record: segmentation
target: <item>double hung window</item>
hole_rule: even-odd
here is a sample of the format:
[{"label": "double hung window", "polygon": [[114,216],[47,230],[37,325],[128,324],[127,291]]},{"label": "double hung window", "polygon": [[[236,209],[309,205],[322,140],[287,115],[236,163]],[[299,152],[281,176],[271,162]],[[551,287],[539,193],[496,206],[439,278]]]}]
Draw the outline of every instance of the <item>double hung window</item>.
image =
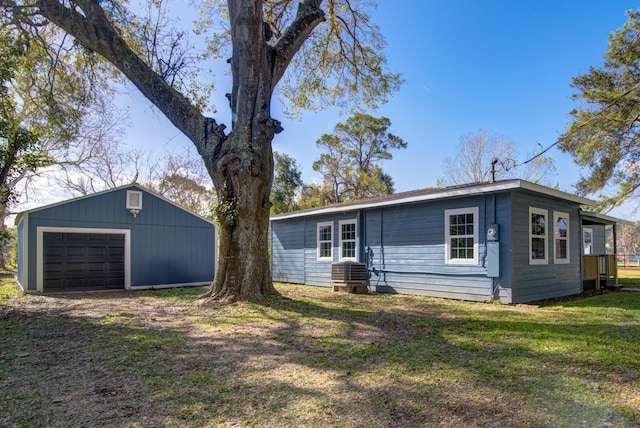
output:
[{"label": "double hung window", "polygon": [[548,214],[546,210],[539,209],[534,207],[529,207],[529,258],[530,264],[548,264],[547,243],[547,224]]},{"label": "double hung window", "polygon": [[557,264],[570,263],[570,258],[569,247],[570,243],[569,236],[569,215],[566,213],[558,212],[554,212],[554,263]]},{"label": "double hung window", "polygon": [[478,207],[471,208],[445,210],[445,263],[450,264],[478,264]]},{"label": "double hung window", "polygon": [[354,220],[339,221],[340,233],[340,260],[356,260],[357,256],[357,234],[356,221]]},{"label": "double hung window", "polygon": [[317,259],[331,261],[333,258],[332,250],[333,234],[333,222],[324,222],[317,224]]}]

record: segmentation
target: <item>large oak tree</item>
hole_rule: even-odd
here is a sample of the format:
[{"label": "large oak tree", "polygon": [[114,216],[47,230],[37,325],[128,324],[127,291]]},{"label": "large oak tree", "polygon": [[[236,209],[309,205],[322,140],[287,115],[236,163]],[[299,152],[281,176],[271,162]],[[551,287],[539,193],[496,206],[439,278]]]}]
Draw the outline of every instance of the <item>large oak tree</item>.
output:
[{"label": "large oak tree", "polygon": [[[370,21],[367,7],[371,2],[355,0],[229,0],[225,6],[213,1],[203,9],[211,14],[202,21],[222,30],[209,36],[216,51],[228,41],[232,86],[228,96],[232,119],[229,127],[202,113],[200,101],[181,84],[181,73],[188,59],[178,45],[184,33],[165,32],[168,38],[146,36],[148,26],[127,7],[127,3],[114,0],[36,0],[30,1],[0,0],[5,13],[12,13],[16,20],[32,21],[38,14],[69,34],[85,49],[98,54],[112,64],[130,81],[181,131],[192,141],[203,160],[216,188],[220,243],[217,273],[208,298],[225,301],[256,300],[275,292],[271,279],[268,255],[269,198],[274,168],[271,144],[275,134],[282,131],[281,123],[271,116],[272,98],[277,85],[293,107],[316,108],[346,100],[351,103],[374,107],[401,83],[399,76],[387,71],[382,53],[384,43],[378,30]],[[157,46],[163,40],[169,40],[168,46]],[[163,3],[149,2],[150,7]]]}]

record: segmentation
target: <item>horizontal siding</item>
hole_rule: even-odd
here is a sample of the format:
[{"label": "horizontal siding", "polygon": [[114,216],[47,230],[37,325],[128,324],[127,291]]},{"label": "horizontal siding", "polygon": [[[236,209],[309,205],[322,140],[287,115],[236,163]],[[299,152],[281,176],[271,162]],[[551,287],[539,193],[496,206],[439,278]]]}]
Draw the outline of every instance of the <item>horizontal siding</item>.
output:
[{"label": "horizontal siding", "polygon": [[[318,216],[307,219],[305,229],[305,250],[304,254],[305,274],[305,284],[319,286],[330,286],[331,280],[331,263],[339,261],[339,221],[350,220],[357,220],[357,213],[351,212],[336,218],[335,216]],[[317,258],[317,223],[332,222],[333,224],[332,260],[325,260],[319,261]],[[361,231],[357,230],[358,236],[360,236]]]},{"label": "horizontal siding", "polygon": [[[580,217],[578,205],[538,195],[529,194],[524,192],[516,192],[513,196],[513,266],[512,303],[518,303],[577,294],[582,291],[581,272],[581,258],[582,254]],[[529,261],[529,206],[547,210],[549,229],[547,235],[547,241],[548,263],[543,265],[531,265]],[[556,211],[568,213],[570,221],[570,264],[554,264],[553,255],[553,216]]]},{"label": "horizontal siding", "polygon": [[606,230],[605,225],[589,225],[583,227],[587,228],[591,228],[593,232],[592,254],[606,254]]},{"label": "horizontal siding", "polygon": [[305,280],[305,251],[304,247],[305,241],[305,219],[300,220],[292,220],[272,223],[271,228],[271,239],[272,277],[274,281],[281,282],[303,284]]},{"label": "horizontal siding", "polygon": [[[305,222],[303,243],[287,238],[291,248],[285,248],[285,243],[273,241],[272,248],[274,252],[274,274],[289,278],[304,269],[304,284],[329,287],[331,280],[331,263],[338,261],[338,225],[340,220],[359,218],[360,261],[367,262],[378,275],[371,275],[370,284],[375,291],[486,301],[494,298],[494,289],[503,302],[515,303],[573,294],[581,291],[581,245],[580,218],[577,204],[525,191],[515,191],[493,195],[455,198],[443,200],[364,210],[358,213],[350,212],[277,221],[272,224],[292,229],[286,233],[300,235],[299,223]],[[528,214],[529,206],[547,209],[551,224],[554,211],[570,213],[570,264],[553,264],[552,259],[547,266],[529,265],[528,246]],[[445,265],[445,210],[478,207],[479,260],[477,265]],[[499,249],[500,278],[487,278],[486,241],[486,229],[489,224],[499,224]],[[317,223],[331,221],[334,226],[333,258],[329,261],[317,261]],[[553,240],[550,234],[548,241],[548,251],[552,256]],[[299,266],[301,256],[303,268]],[[303,255],[298,254],[303,247]]]},{"label": "horizontal siding", "polygon": [[[484,196],[461,200],[411,205],[367,211],[365,215],[367,234],[365,238],[365,246],[373,251],[370,263],[379,274],[371,276],[370,285],[377,291],[483,301],[492,300],[492,281],[486,277],[484,236],[486,212]],[[477,265],[445,265],[445,240],[445,209],[479,207],[479,261]]]}]

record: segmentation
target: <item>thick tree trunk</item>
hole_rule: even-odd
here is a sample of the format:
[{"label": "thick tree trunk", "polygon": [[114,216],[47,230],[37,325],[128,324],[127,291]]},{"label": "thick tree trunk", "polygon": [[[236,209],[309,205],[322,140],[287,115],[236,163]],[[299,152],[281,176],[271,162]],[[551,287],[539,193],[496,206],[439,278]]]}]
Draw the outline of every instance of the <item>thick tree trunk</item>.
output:
[{"label": "thick tree trunk", "polygon": [[270,44],[271,32],[264,23],[262,0],[228,0],[233,55],[230,61],[233,78],[233,88],[229,96],[233,122],[229,136],[224,133],[225,126],[205,117],[180,93],[173,88],[132,50],[111,23],[101,3],[95,0],[80,0],[69,7],[60,0],[38,0],[37,5],[41,14],[73,36],[87,48],[99,53],[118,68],[146,96],[162,111],[173,124],[191,139],[202,157],[212,178],[218,195],[219,255],[216,276],[211,290],[204,298],[226,301],[245,300],[260,300],[264,295],[276,293],[271,281],[268,242],[270,204],[269,199],[273,175],[273,159],[271,145],[274,135],[282,130],[280,123],[270,117],[270,104],[273,91],[293,57],[316,26],[324,20],[324,12],[319,8],[323,0],[304,0],[299,3],[295,19],[274,44]]},{"label": "thick tree trunk", "polygon": [[[258,155],[248,145],[241,151],[233,151],[222,156],[221,160],[209,167],[218,195],[217,215],[219,226],[219,249],[216,275],[211,289],[203,298],[227,302],[239,300],[261,300],[265,295],[278,294],[272,284],[269,259],[268,238],[270,207],[269,199],[273,172],[273,162],[271,152],[271,138],[264,135],[262,143],[254,142],[255,146],[262,146],[266,153]],[[237,138],[244,133],[232,134],[229,139]],[[229,146],[238,146],[232,141],[226,141]]]}]

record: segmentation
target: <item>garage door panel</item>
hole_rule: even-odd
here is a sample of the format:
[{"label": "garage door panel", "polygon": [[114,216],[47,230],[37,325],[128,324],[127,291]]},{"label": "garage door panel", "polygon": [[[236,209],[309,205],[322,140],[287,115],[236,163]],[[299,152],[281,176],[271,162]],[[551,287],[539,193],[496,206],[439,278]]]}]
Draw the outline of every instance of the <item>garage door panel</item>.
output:
[{"label": "garage door panel", "polygon": [[66,265],[66,272],[69,273],[79,273],[84,272],[85,266],[85,264],[81,262],[77,262],[73,261],[75,262],[67,262]]},{"label": "garage door panel", "polygon": [[86,249],[85,247],[73,246],[68,246],[70,247],[66,247],[66,256],[69,257],[77,257],[81,258],[85,257],[86,253]]},{"label": "garage door panel", "polygon": [[109,247],[108,250],[108,256],[109,256],[118,257],[116,256],[124,257],[124,247]]},{"label": "garage door panel", "polygon": [[50,247],[45,249],[45,256],[49,257],[56,256],[62,256],[64,250],[62,246],[52,246]]},{"label": "garage door panel", "polygon": [[110,272],[119,273],[124,273],[124,263],[109,263],[109,265],[108,269]]},{"label": "garage door panel", "polygon": [[80,233],[44,233],[44,258],[43,281],[44,291],[124,288],[124,235]]},{"label": "garage door panel", "polygon": [[45,264],[44,274],[51,274],[64,272],[64,267],[62,264],[58,263],[47,263],[49,264]]},{"label": "garage door panel", "polygon": [[93,257],[104,257],[108,255],[108,248],[95,246],[91,246],[87,247],[88,253],[87,255]]},{"label": "garage door panel", "polygon": [[60,279],[49,279],[44,282],[45,290],[53,290],[62,289],[63,283],[64,282]]},{"label": "garage door panel", "polygon": [[69,241],[86,241],[88,238],[88,234],[82,233],[62,233],[63,238],[65,238]]},{"label": "garage door panel", "polygon": [[88,272],[104,272],[109,270],[104,268],[107,267],[108,269],[108,264],[102,263],[104,262],[90,262],[92,263],[87,263],[86,267],[87,265]]},{"label": "garage door panel", "polygon": [[106,284],[106,282],[104,278],[91,278],[87,280],[87,285],[91,287],[104,287]]}]

